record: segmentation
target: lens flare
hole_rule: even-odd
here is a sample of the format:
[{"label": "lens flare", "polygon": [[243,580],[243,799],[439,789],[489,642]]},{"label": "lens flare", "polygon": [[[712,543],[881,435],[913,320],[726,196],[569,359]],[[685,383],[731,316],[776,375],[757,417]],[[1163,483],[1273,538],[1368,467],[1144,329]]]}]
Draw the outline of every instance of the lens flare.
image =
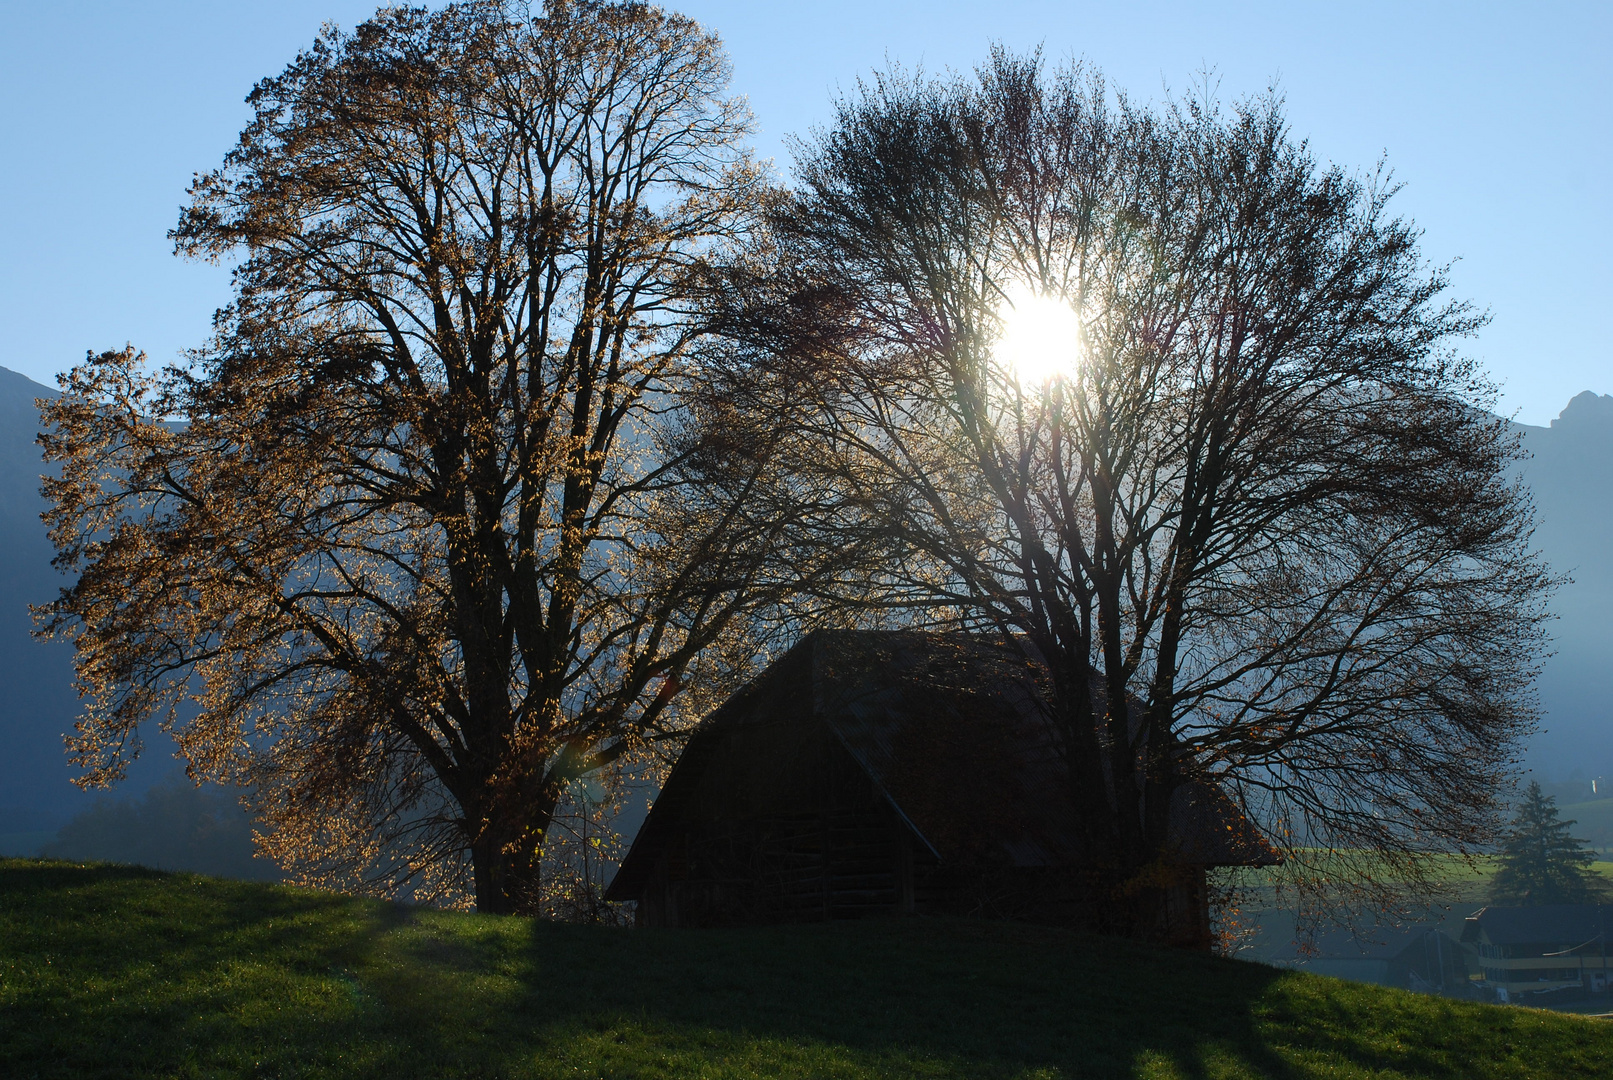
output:
[{"label": "lens flare", "polygon": [[1076,313],[1062,298],[1040,294],[1025,285],[1009,288],[999,311],[1003,329],[994,351],[995,359],[1023,386],[1040,386],[1053,381],[1073,377],[1078,362],[1080,321]]}]

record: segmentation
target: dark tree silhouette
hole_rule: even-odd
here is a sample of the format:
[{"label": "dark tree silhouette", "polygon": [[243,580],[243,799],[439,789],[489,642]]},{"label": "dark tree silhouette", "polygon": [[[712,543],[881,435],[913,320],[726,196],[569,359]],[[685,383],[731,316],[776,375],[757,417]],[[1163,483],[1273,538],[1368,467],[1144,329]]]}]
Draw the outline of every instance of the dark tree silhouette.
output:
[{"label": "dark tree silhouette", "polygon": [[1531,782],[1499,854],[1499,868],[1492,882],[1492,902],[1502,905],[1529,906],[1590,903],[1606,900],[1609,891],[1605,879],[1590,868],[1596,854],[1584,848],[1584,842],[1571,836],[1574,820],[1560,820],[1554,797],[1544,796],[1538,783]]},{"label": "dark tree silhouette", "polygon": [[[1393,185],[1320,165],[1288,132],[1279,101],[1255,99],[1228,111],[1195,99],[1161,111],[1135,109],[1076,68],[1048,77],[1039,59],[998,52],[973,81],[885,75],[841,103],[835,123],[799,150],[800,193],[776,214],[768,248],[726,275],[732,392],[761,416],[789,416],[802,488],[840,493],[836,543],[884,544],[886,569],[845,602],[1004,633],[1049,669],[1053,723],[1119,929],[1143,933],[1155,923],[1172,791],[1196,778],[1220,782],[1288,853],[1291,879],[1335,896],[1347,881],[1387,904],[1405,883],[1436,889],[1443,850],[1475,852],[1498,830],[1498,789],[1534,717],[1530,690],[1549,580],[1529,551],[1530,506],[1511,475],[1517,441],[1485,407],[1491,390],[1452,344],[1484,323],[1419,256],[1414,226],[1389,214]],[[1000,347],[1023,307],[1045,320],[1042,362],[1017,367]]]}]

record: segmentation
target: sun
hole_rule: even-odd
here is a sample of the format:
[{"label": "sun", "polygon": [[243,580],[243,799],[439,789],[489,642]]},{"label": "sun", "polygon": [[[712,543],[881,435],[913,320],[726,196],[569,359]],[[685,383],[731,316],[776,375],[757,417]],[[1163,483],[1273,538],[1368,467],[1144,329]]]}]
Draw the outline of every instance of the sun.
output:
[{"label": "sun", "polygon": [[1079,355],[1080,321],[1075,311],[1061,298],[1040,294],[1024,284],[1009,287],[999,310],[1003,329],[993,355],[1021,386],[1039,386],[1074,375]]}]

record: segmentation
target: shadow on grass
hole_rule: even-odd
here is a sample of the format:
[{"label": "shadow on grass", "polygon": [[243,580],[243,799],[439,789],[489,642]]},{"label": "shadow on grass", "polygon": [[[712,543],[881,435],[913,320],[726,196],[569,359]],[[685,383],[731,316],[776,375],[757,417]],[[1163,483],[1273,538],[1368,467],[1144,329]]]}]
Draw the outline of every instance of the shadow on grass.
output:
[{"label": "shadow on grass", "polygon": [[619,931],[409,909],[345,897],[112,867],[0,862],[0,985],[0,1071],[9,1076],[239,1075],[243,1076],[820,1077],[1210,1077],[1613,1075],[1613,1028],[1571,1018],[1443,1001],[1042,928],[997,923],[917,920],[719,931]]}]

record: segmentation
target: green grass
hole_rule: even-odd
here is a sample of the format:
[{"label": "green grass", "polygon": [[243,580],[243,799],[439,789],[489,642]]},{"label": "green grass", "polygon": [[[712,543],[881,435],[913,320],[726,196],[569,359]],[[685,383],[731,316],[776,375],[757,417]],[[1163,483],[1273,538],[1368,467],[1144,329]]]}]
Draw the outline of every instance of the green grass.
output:
[{"label": "green grass", "polygon": [[731,931],[622,931],[404,908],[335,895],[112,866],[0,860],[0,1077],[378,1077],[704,1078],[795,1077],[855,1078],[1320,1077],[1613,1077],[1613,1023],[1539,1011],[1462,1003],[1043,928],[984,922],[914,920]]},{"label": "green grass", "polygon": [[[1239,880],[1241,900],[1238,922],[1254,932],[1243,941],[1238,955],[1244,959],[1289,966],[1300,958],[1294,907],[1296,897],[1294,893],[1280,894],[1271,884],[1271,872],[1255,869],[1242,872]],[[1484,856],[1470,864],[1456,855],[1436,856],[1435,870],[1449,888],[1441,902],[1404,916],[1412,923],[1441,930],[1456,939],[1462,936],[1465,918],[1491,903],[1498,859]],[[1613,999],[1593,999],[1589,1002],[1557,1003],[1552,1008],[1576,1011],[1613,1009]],[[1591,868],[1605,878],[1613,896],[1613,862],[1595,862]],[[1476,951],[1469,948],[1467,959],[1469,972],[1480,967]],[[1388,931],[1363,927],[1369,939]],[[1334,929],[1330,923],[1319,928],[1324,931]]]},{"label": "green grass", "polygon": [[[1493,887],[1493,878],[1499,867],[1499,859],[1492,857],[1481,859],[1475,868],[1469,869],[1453,857],[1450,861],[1451,867],[1446,877],[1455,883],[1460,894],[1475,901],[1487,902]],[[1608,880],[1609,887],[1613,889],[1613,862],[1599,861],[1590,864],[1590,869]]]}]

